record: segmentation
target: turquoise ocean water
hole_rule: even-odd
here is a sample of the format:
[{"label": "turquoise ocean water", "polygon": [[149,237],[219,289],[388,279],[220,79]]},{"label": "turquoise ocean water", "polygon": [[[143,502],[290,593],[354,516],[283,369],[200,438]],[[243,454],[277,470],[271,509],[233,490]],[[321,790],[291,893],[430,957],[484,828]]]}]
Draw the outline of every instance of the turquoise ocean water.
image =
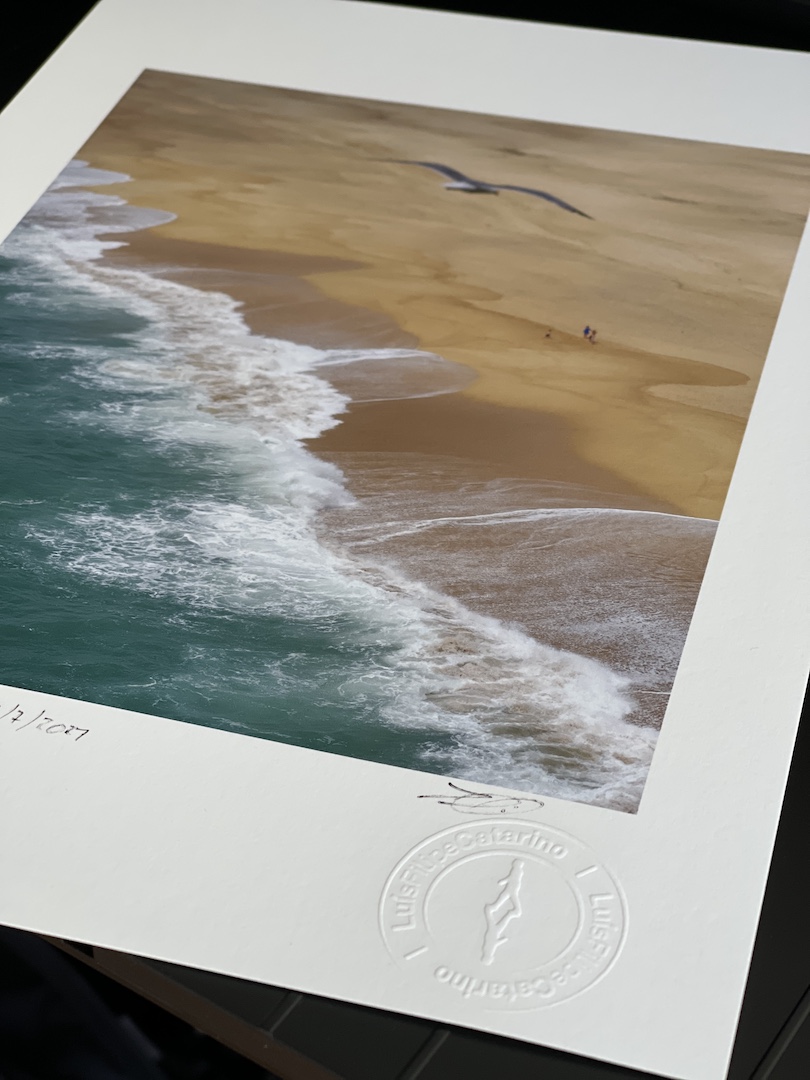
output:
[{"label": "turquoise ocean water", "polygon": [[[72,163],[0,249],[0,451],[3,455],[0,682],[395,765],[631,810],[638,801],[655,742],[655,726],[633,721],[633,685],[669,685],[688,619],[684,614],[667,640],[662,672],[650,676],[652,661],[620,670],[571,648],[553,648],[523,622],[480,613],[442,591],[403,549],[397,559],[385,555],[390,537],[458,526],[566,530],[572,510],[494,509],[471,504],[417,523],[396,500],[396,484],[361,506],[337,466],[317,459],[302,443],[338,422],[348,400],[324,376],[330,366],[362,363],[363,358],[251,335],[231,298],[107,264],[100,258],[112,232],[159,225],[171,215],[130,207],[121,196],[127,178]],[[578,536],[631,521],[608,510],[579,511]],[[686,538],[705,545],[714,525],[674,519]],[[633,528],[662,528],[667,515],[636,515]],[[80,184],[114,186],[115,194],[89,193]],[[488,610],[497,607],[495,574]],[[377,370],[387,355],[380,349],[373,356]],[[515,575],[506,557],[501,574]]]}]

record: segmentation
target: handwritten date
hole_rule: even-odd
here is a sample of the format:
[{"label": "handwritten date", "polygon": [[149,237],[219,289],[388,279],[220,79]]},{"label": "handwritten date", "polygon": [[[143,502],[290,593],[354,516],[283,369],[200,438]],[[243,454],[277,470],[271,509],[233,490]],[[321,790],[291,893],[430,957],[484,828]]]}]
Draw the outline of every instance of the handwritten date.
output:
[{"label": "handwritten date", "polygon": [[0,722],[6,721],[13,725],[15,731],[19,732],[25,730],[38,731],[47,735],[66,735],[73,741],[78,741],[89,733],[89,729],[82,728],[75,725],[67,725],[57,721],[43,710],[33,716],[31,709],[25,710],[18,704],[0,714]]}]

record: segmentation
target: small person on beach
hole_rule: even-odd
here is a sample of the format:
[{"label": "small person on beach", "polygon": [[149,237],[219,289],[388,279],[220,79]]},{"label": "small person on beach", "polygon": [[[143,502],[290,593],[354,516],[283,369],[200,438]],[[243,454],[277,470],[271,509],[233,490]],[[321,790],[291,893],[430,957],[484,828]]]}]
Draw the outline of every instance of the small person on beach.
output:
[{"label": "small person on beach", "polygon": [[583,334],[586,339],[590,339],[591,330],[590,326],[588,325],[587,324],[583,331]]},{"label": "small person on beach", "polygon": [[593,329],[587,324],[583,331],[583,335],[591,344],[595,343],[597,333],[596,329]]}]

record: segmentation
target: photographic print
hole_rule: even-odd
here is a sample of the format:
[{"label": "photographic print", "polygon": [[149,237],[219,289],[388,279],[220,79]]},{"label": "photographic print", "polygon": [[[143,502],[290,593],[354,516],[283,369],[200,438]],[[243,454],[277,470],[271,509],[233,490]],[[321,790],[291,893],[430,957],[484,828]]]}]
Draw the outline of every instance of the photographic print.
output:
[{"label": "photographic print", "polygon": [[0,248],[0,347],[5,458],[3,683],[419,771],[628,812],[637,811],[737,455],[807,214],[810,158],[797,154],[347,98],[146,70]]}]

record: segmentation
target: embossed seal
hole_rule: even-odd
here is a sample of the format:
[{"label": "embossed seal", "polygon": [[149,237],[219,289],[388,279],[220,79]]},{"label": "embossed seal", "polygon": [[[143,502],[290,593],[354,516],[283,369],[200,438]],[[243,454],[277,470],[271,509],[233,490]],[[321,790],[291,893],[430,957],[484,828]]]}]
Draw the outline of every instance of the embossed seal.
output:
[{"label": "embossed seal", "polygon": [[525,1009],[550,1005],[566,1000],[595,983],[611,966],[622,946],[626,920],[623,898],[616,882],[583,842],[544,825],[500,818],[451,827],[421,842],[400,861],[385,884],[379,910],[381,932],[390,954],[403,967],[436,980],[448,993],[493,1009]]}]

